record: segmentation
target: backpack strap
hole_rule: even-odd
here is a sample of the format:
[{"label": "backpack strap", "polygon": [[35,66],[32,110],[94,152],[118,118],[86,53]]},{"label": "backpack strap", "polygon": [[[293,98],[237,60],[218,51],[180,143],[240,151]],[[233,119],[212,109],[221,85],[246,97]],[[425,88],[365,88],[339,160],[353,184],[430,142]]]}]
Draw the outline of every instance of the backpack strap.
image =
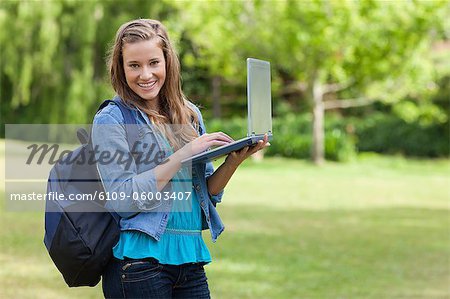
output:
[{"label": "backpack strap", "polygon": [[117,96],[113,98],[113,102],[117,104],[121,111],[124,118],[125,123],[125,127],[127,135],[127,139],[129,146],[130,150],[132,150],[135,143],[135,142],[139,140],[137,126],[137,121],[136,119],[131,112],[132,108],[131,108],[124,103],[118,96]]},{"label": "backpack strap", "polygon": [[136,127],[137,121],[135,117],[133,117],[131,110],[133,109],[129,107],[116,95],[112,100],[105,100],[98,108],[97,112],[101,110],[111,103],[115,103],[119,108],[124,118],[126,132],[128,145],[131,151],[135,142],[139,140],[138,131]]},{"label": "backpack strap", "polygon": [[[134,145],[139,139],[138,134],[138,130],[136,125],[137,121],[135,117],[133,117],[131,110],[133,109],[129,107],[116,95],[112,100],[105,100],[99,107],[97,111],[98,112],[104,108],[111,103],[115,103],[119,108],[124,118],[125,127],[127,138],[126,137],[129,147],[130,151],[132,151]],[[120,216],[115,212],[110,213],[118,224],[120,220]]]}]

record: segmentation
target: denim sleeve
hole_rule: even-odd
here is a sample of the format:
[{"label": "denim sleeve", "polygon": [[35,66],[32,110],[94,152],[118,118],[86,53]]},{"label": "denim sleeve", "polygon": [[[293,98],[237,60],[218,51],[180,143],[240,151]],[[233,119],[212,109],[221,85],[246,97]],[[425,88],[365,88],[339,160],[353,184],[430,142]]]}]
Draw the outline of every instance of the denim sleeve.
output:
[{"label": "denim sleeve", "polygon": [[[109,106],[95,116],[92,131],[92,141],[97,161],[97,168],[104,187],[105,191],[115,195],[119,199],[108,201],[107,207],[111,208],[117,212],[121,217],[127,218],[132,216],[141,211],[149,211],[161,205],[161,202],[156,200],[143,200],[138,196],[133,195],[158,191],[156,178],[153,169],[148,170],[141,173],[137,173],[137,167],[129,149],[123,117],[118,107],[113,107]],[[105,164],[105,159],[100,159],[102,154],[112,157]],[[125,195],[125,199],[120,195]]]},{"label": "denim sleeve", "polygon": [[[205,134],[206,130],[201,113],[198,108],[194,105],[192,104],[193,108],[197,113],[199,122],[200,130],[201,135]],[[225,190],[221,190],[217,195],[212,195],[208,192],[211,201],[214,205],[221,202],[222,197]],[[205,176],[206,182],[210,176],[214,173],[214,169],[213,164],[212,162],[207,162],[206,165],[205,172]]]},{"label": "denim sleeve", "polygon": [[[208,191],[208,194],[210,197],[211,202],[215,205],[215,204],[220,203],[224,192],[224,190],[222,190],[216,195],[211,195]],[[211,162],[207,162],[206,164],[205,177],[207,181],[208,179],[214,172],[213,164]]]}]

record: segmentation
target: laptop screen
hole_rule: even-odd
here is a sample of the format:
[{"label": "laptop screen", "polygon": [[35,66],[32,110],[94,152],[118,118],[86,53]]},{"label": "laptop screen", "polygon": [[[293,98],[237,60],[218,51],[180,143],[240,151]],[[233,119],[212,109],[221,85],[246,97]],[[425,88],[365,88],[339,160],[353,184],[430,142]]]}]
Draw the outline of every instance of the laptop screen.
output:
[{"label": "laptop screen", "polygon": [[247,88],[248,110],[248,136],[255,135],[266,134],[264,133],[272,134],[272,118],[271,95],[271,86],[270,63],[266,61],[249,58],[247,60]]}]

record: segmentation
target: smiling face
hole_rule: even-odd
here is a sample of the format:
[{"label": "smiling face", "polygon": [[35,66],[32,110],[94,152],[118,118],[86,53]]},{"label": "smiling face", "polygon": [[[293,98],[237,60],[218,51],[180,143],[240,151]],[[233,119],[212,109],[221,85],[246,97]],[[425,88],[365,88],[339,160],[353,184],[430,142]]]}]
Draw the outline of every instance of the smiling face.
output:
[{"label": "smiling face", "polygon": [[139,97],[146,101],[148,107],[158,111],[159,105],[159,93],[165,82],[166,76],[166,64],[163,52],[159,44],[159,40],[156,38],[151,38],[153,39],[140,41],[132,43],[125,43],[122,50],[123,60],[123,67],[127,84]]}]

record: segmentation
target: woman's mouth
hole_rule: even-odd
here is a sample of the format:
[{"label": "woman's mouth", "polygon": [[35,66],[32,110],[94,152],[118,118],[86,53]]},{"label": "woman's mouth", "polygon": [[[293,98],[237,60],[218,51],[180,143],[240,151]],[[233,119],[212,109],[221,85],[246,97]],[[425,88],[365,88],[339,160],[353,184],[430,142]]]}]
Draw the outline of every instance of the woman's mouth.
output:
[{"label": "woman's mouth", "polygon": [[145,83],[138,83],[137,85],[142,88],[145,89],[150,89],[154,87],[157,81],[156,79],[155,81],[153,81]]}]

